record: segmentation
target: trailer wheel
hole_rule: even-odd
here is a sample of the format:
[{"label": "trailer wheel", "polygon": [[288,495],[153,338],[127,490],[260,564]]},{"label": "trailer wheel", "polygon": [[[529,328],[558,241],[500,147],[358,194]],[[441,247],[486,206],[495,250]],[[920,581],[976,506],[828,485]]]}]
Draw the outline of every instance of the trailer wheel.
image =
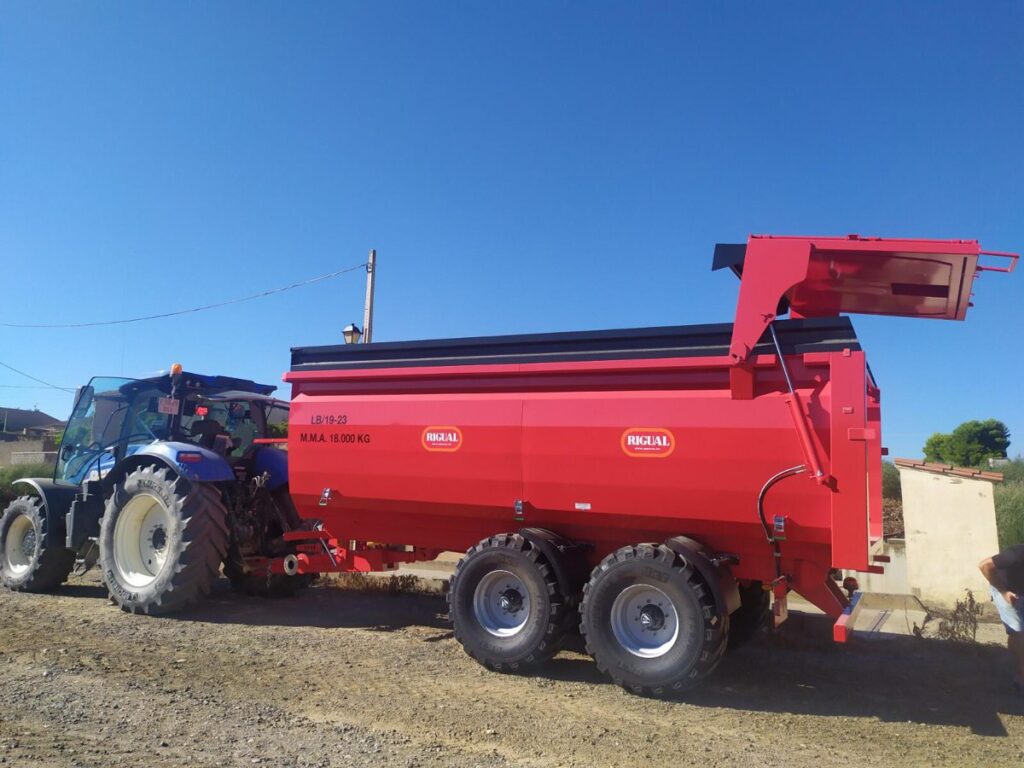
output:
[{"label": "trailer wheel", "polygon": [[758,630],[767,625],[771,611],[770,593],[763,588],[761,582],[754,582],[749,585],[739,587],[741,606],[730,615],[728,647],[729,652],[752,639]]},{"label": "trailer wheel", "polygon": [[539,549],[518,534],[502,534],[484,540],[472,548],[458,564],[448,592],[449,611],[456,637],[468,654],[485,666],[497,671],[524,672],[535,668],[557,653],[570,627],[565,617],[566,601],[559,591],[552,569]]},{"label": "trailer wheel", "polygon": [[23,496],[11,501],[0,519],[0,580],[6,588],[16,591],[41,592],[54,590],[66,580],[74,565],[75,553],[63,547],[63,542],[51,542],[48,534],[45,510],[40,498]]},{"label": "trailer wheel", "polygon": [[201,483],[194,483],[189,490],[167,468],[149,465],[136,469],[117,485],[106,506],[100,529],[100,561],[103,577],[112,601],[131,613],[164,614],[179,610],[205,596],[216,578],[228,544],[225,508],[217,489]]},{"label": "trailer wheel", "polygon": [[599,669],[628,691],[643,695],[668,696],[692,688],[716,667],[725,649],[729,628],[729,617],[718,613],[711,591],[699,573],[665,545],[641,544],[624,547],[606,557],[594,570],[584,590],[581,630],[585,637],[587,651],[594,657]]}]

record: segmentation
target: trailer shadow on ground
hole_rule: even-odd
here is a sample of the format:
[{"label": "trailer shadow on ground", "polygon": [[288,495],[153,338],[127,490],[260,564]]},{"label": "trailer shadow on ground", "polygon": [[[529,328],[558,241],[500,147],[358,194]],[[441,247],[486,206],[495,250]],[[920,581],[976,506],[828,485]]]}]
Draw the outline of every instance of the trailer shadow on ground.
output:
[{"label": "trailer shadow on ground", "polygon": [[[762,632],[747,645],[728,654],[714,674],[697,689],[678,699],[685,705],[746,711],[849,718],[875,717],[883,721],[966,727],[978,735],[1007,736],[1000,715],[1024,716],[1024,697],[1011,690],[1007,652],[999,646],[956,643],[931,639],[905,638],[832,644],[830,620],[824,616],[795,613],[779,632]],[[321,587],[312,589],[293,599],[263,599],[236,595],[222,580],[210,598],[189,611],[163,619],[259,626],[354,628],[388,632],[413,627],[434,629],[423,642],[451,640],[444,596],[432,594],[392,594]],[[578,637],[536,676],[553,680],[602,687],[613,685],[586,655]],[[85,585],[65,587],[64,595],[98,596],[104,589]],[[843,728],[841,719],[833,727]]]},{"label": "trailer shadow on ground", "polygon": [[[1007,652],[1003,647],[907,637],[882,640],[853,640],[845,646],[831,643],[831,622],[826,616],[793,614],[794,622],[775,633],[764,631],[748,644],[727,654],[714,674],[698,688],[678,699],[690,705],[748,711],[844,718],[876,717],[881,721],[966,727],[979,736],[1008,736],[999,715],[1024,716],[1024,696],[1012,690]],[[594,683],[607,682],[588,658],[565,654],[553,660],[545,675],[561,680]]]},{"label": "trailer shadow on ground", "polygon": [[446,616],[447,608],[442,594],[393,593],[344,589],[322,586],[307,590],[293,598],[263,598],[238,595],[232,591],[226,581],[222,579],[208,598],[188,611],[168,618],[175,618],[217,623],[296,627],[343,628],[360,628],[386,632],[414,626],[447,630],[449,626]]}]

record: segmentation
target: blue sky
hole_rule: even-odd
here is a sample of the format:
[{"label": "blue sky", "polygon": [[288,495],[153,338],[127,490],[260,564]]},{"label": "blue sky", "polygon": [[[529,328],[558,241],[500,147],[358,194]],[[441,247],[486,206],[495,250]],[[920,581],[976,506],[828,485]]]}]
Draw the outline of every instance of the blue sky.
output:
[{"label": "blue sky", "polygon": [[[743,241],[749,232],[977,238],[990,250],[1024,249],[1024,45],[1024,5],[1017,3],[673,3],[18,3],[0,5],[0,253],[4,285],[0,322],[77,322],[149,314],[241,296],[361,262],[371,246],[379,251],[376,340],[729,321],[737,287],[730,274],[709,272],[713,243]],[[291,346],[338,342],[342,326],[361,317],[363,277],[358,273],[287,294],[198,315],[127,326],[73,330],[0,329],[0,360],[53,383],[74,387],[94,374],[145,376],[181,360],[188,368],[278,382]],[[856,317],[855,323],[884,392],[884,439],[894,455],[917,456],[927,435],[970,418],[1001,417],[1015,434],[1011,454],[1024,447],[1021,377],[1022,275],[983,275],[967,323]],[[67,414],[71,397],[0,369],[0,404]]]}]

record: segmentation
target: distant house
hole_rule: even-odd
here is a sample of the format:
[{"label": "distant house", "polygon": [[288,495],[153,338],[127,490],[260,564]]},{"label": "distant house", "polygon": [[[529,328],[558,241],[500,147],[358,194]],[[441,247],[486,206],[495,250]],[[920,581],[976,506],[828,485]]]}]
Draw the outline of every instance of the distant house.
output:
[{"label": "distant house", "polygon": [[63,422],[41,411],[15,408],[7,408],[0,406],[0,467],[22,464],[48,463],[53,466],[57,457],[57,443],[64,426]]},{"label": "distant house", "polygon": [[0,440],[8,441],[23,439],[27,437],[39,437],[60,430],[64,422],[38,410],[0,407]]}]

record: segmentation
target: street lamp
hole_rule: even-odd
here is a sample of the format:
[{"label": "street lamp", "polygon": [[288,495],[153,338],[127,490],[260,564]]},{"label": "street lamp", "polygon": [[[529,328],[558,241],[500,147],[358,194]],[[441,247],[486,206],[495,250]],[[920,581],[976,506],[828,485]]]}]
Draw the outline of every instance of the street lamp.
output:
[{"label": "street lamp", "polygon": [[343,334],[344,340],[346,344],[355,344],[359,343],[360,337],[363,335],[361,329],[353,323],[351,323],[343,329]]}]

